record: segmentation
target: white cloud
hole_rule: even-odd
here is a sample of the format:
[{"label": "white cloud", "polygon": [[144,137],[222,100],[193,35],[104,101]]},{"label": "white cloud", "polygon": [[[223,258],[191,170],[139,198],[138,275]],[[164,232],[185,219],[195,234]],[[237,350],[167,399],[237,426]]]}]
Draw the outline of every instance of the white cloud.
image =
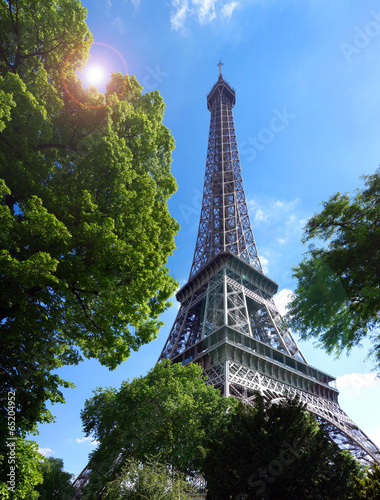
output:
[{"label": "white cloud", "polygon": [[95,446],[95,445],[99,444],[99,441],[95,440],[91,440],[93,439],[90,437],[86,437],[82,438],[77,438],[76,441],[78,443],[91,442],[91,444]]},{"label": "white cloud", "polygon": [[170,16],[172,28],[175,30],[181,29],[184,24],[189,9],[187,0],[173,0],[172,4],[175,10],[171,12],[171,16]]},{"label": "white cloud", "polygon": [[48,448],[39,448],[38,451],[40,454],[46,457],[51,455],[53,453],[53,449],[52,451],[51,449],[47,447]]},{"label": "white cloud", "polygon": [[[285,221],[294,225],[296,217],[295,213],[299,202],[299,199],[288,201],[268,199],[264,200],[257,200],[252,198],[248,200],[248,207],[254,223],[269,222],[273,223],[281,221],[282,225]],[[304,221],[300,219],[300,224]]]},{"label": "white cloud", "polygon": [[293,293],[291,290],[287,289],[282,289],[281,291],[276,294],[273,298],[274,301],[281,315],[281,316],[285,316],[287,312],[286,306],[290,301],[292,297]]},{"label": "white cloud", "polygon": [[111,24],[114,28],[118,30],[120,34],[124,34],[126,30],[126,26],[125,24],[119,16],[117,16]]},{"label": "white cloud", "polygon": [[[138,8],[140,4],[140,0],[131,0],[131,2],[135,8]],[[105,1],[106,9],[110,9],[112,5],[111,0],[103,0]]]},{"label": "white cloud", "polygon": [[349,392],[352,396],[356,396],[363,392],[366,389],[374,386],[379,384],[379,379],[375,373],[368,373],[364,374],[358,373],[353,373],[337,377],[336,381],[338,390],[345,390],[345,392]]},{"label": "white cloud", "polygon": [[217,0],[193,0],[194,9],[198,18],[199,24],[205,24],[212,21],[216,16],[215,8],[215,4]]},{"label": "white cloud", "polygon": [[368,436],[380,449],[380,429],[378,429],[378,430],[374,432],[369,434]]},{"label": "white cloud", "polygon": [[87,441],[91,439],[89,437],[85,437],[83,438],[77,438],[76,441],[78,443],[82,443]]},{"label": "white cloud", "polygon": [[240,4],[238,1],[214,0],[172,0],[172,10],[170,18],[172,29],[177,30],[183,28],[187,17],[194,17],[202,25],[208,24],[217,19],[229,19]]},{"label": "white cloud", "polygon": [[268,217],[268,214],[264,214],[264,212],[260,209],[258,209],[255,214],[255,221],[261,222],[264,221],[264,222],[267,221]]},{"label": "white cloud", "polygon": [[262,265],[264,274],[268,274],[269,270],[269,261],[265,256],[261,255],[260,256],[260,261]]},{"label": "white cloud", "polygon": [[231,17],[234,10],[239,6],[239,2],[235,1],[232,1],[232,2],[225,4],[222,8],[222,15],[225,17],[229,18]]},{"label": "white cloud", "polygon": [[[291,275],[291,269],[301,257],[301,253],[304,249],[301,243],[303,223],[306,217],[299,199],[288,200],[272,198],[258,195],[247,199],[247,203],[253,230],[255,235],[260,243],[259,250],[270,260],[273,277],[289,280]],[[288,283],[284,286],[291,286]]]}]

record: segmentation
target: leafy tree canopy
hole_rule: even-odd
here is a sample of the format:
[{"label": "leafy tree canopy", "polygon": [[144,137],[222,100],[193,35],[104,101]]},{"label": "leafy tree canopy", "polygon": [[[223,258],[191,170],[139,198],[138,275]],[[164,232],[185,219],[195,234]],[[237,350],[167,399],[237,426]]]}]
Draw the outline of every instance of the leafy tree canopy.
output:
[{"label": "leafy tree canopy", "polygon": [[127,460],[120,474],[107,488],[106,498],[110,500],[175,500],[189,498],[188,495],[191,489],[184,475],[174,471],[153,459],[147,459],[144,464],[132,458]]},{"label": "leafy tree canopy", "polygon": [[63,460],[52,457],[43,458],[40,464],[40,470],[42,474],[42,483],[36,486],[36,490],[39,495],[39,500],[71,500],[75,491],[71,481],[71,474],[63,470]]},{"label": "leafy tree canopy", "polygon": [[355,500],[376,500],[380,498],[380,467],[378,464],[374,464],[367,472],[367,474],[362,477],[354,477]]},{"label": "leafy tree canopy", "polygon": [[[77,363],[85,357],[97,359],[112,370],[139,347],[155,338],[161,325],[157,318],[166,308],[176,286],[165,265],[174,248],[174,236],[179,226],[168,212],[167,201],[177,187],[170,170],[174,142],[169,130],[163,125],[164,103],[157,91],[143,94],[142,89],[134,77],[113,74],[104,95],[93,88],[85,91],[75,73],[87,62],[92,37],[85,23],[86,11],[77,0],[35,0],[26,2],[0,0],[0,131],[0,281],[0,361],[2,368],[0,387],[2,394],[15,389],[19,432],[34,430],[36,423],[52,420],[44,402],[64,402],[60,387],[71,385],[51,372],[57,367]],[[6,410],[1,404],[2,426],[5,421]]]},{"label": "leafy tree canopy", "polygon": [[6,441],[2,439],[0,442],[0,499],[21,500],[21,499],[32,500],[36,500],[40,497],[36,489],[36,486],[43,481],[43,476],[41,471],[40,462],[43,457],[38,451],[38,447],[37,443],[20,437]]},{"label": "leafy tree canopy", "polygon": [[294,276],[297,280],[297,286],[286,317],[289,326],[300,332],[303,339],[314,337],[318,339],[321,346],[330,353],[335,352],[338,356],[345,350],[349,351],[365,337],[369,337],[373,343],[372,354],[380,368],[380,345],[379,322],[380,300],[380,169],[372,175],[364,176],[365,188],[357,191],[354,196],[336,194],[323,204],[323,210],[308,221],[304,231],[304,242],[319,240],[327,243],[320,249],[311,244],[304,260],[294,268]]},{"label": "leafy tree canopy", "polygon": [[84,498],[93,498],[110,482],[118,476],[124,463],[131,458],[144,463],[148,457],[154,457],[177,472],[181,472],[190,475],[196,474],[203,468],[204,452],[213,430],[219,428],[228,416],[227,410],[236,407],[237,401],[233,398],[223,398],[215,388],[206,384],[200,366],[191,364],[185,367],[179,364],[172,365],[168,359],[157,364],[145,377],[136,378],[131,382],[124,382],[119,390],[113,389],[98,389],[93,398],[87,401],[81,415],[85,432],[92,435],[100,444],[92,454],[88,467],[91,471],[89,483],[85,490]]},{"label": "leafy tree canopy", "polygon": [[232,413],[224,428],[215,433],[208,449],[205,464],[205,478],[207,482],[207,499],[230,500],[252,500],[256,499],[289,500],[309,499],[314,500],[348,500],[352,492],[351,474],[357,474],[360,470],[358,465],[349,453],[341,453],[337,445],[331,442],[323,428],[318,425],[314,417],[297,401],[284,400],[280,402],[267,402],[262,396],[257,396],[254,408],[242,404]]}]

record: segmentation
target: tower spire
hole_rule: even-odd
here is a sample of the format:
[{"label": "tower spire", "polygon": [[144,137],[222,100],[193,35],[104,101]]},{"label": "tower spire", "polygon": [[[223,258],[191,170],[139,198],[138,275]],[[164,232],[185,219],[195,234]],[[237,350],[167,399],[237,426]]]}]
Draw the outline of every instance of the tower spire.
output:
[{"label": "tower spire", "polygon": [[219,62],[217,65],[219,68],[219,77],[222,77],[222,66],[224,65],[221,61],[220,59]]},{"label": "tower spire", "polygon": [[271,398],[297,397],[320,420],[324,422],[331,438],[343,449],[348,449],[362,463],[380,462],[380,451],[376,446],[341,409],[338,403],[338,392],[335,386],[335,378],[309,365],[306,361],[293,337],[285,325],[273,299],[278,287],[276,283],[264,274],[257,251],[250,222],[245,196],[232,111],[235,101],[235,90],[223,79],[219,62],[219,79],[207,96],[207,107],[211,114],[202,205],[197,240],[189,280],[175,295],[181,306],[160,357],[184,364],[195,362],[201,364],[210,384],[220,389],[224,396],[233,396],[248,404],[253,404],[257,391]]},{"label": "tower spire", "polygon": [[[211,114],[202,205],[200,220],[193,261],[190,273],[190,279],[220,253],[229,253],[236,256],[257,270],[263,272],[252,231],[246,202],[232,109],[235,104],[235,90],[220,76],[218,80],[207,96],[207,107]],[[220,74],[222,63],[218,63]]]}]

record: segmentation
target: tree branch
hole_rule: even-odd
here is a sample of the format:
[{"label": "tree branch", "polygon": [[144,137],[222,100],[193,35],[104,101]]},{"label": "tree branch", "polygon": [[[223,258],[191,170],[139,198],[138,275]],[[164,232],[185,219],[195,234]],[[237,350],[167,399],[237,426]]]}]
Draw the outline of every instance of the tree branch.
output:
[{"label": "tree branch", "polygon": [[71,290],[74,295],[77,299],[85,315],[86,319],[88,319],[92,324],[98,332],[102,332],[102,331],[96,323],[91,317],[88,313],[88,307],[84,302],[78,292],[80,290],[76,289],[76,288],[74,284],[71,285]]},{"label": "tree branch", "polygon": [[0,52],[2,59],[5,63],[8,69],[10,70],[12,69],[12,65],[8,60],[6,56],[5,52],[3,48],[3,44],[4,43],[0,42]]},{"label": "tree branch", "polygon": [[35,151],[40,149],[53,148],[67,149],[69,146],[61,144],[55,143],[43,143],[45,144],[40,144],[36,146],[33,146],[33,150],[35,150]]},{"label": "tree branch", "polygon": [[58,43],[50,49],[49,49],[45,51],[38,50],[32,53],[23,55],[20,55],[20,59],[24,59],[36,56],[41,56],[49,54],[51,52],[60,46],[63,42],[61,39],[59,43]]},{"label": "tree branch", "polygon": [[18,35],[18,1],[16,0],[16,23],[15,23],[12,10],[12,1],[10,0],[8,0],[8,7],[11,21],[14,32]]}]

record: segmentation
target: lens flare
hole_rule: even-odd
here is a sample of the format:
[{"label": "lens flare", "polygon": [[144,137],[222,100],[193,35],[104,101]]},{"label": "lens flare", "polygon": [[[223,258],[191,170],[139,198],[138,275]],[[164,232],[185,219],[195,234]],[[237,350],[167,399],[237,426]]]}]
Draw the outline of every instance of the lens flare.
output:
[{"label": "lens flare", "polygon": [[[100,42],[96,42],[88,43],[86,42],[76,47],[69,53],[64,62],[61,74],[63,86],[69,97],[75,102],[81,106],[86,108],[95,109],[99,109],[110,105],[115,101],[111,101],[104,104],[90,104],[83,102],[75,96],[70,87],[69,83],[66,78],[67,77],[66,72],[67,67],[70,65],[71,60],[75,55],[82,47],[96,45],[102,46],[107,48],[114,52],[118,56],[124,67],[125,75],[129,74],[128,73],[128,69],[125,61],[122,55],[115,48],[110,45]],[[116,98],[117,99],[122,95],[126,87],[127,83],[127,79],[125,77],[124,82],[117,95]],[[97,68],[100,68],[103,75],[103,82],[105,74],[102,67],[97,66]],[[100,71],[97,70],[93,72],[95,73],[96,77],[100,76]],[[91,84],[95,84],[94,79],[90,81]],[[87,74],[87,67],[85,71]],[[89,65],[88,69],[91,67]]]},{"label": "lens flare", "polygon": [[103,82],[105,78],[105,74],[104,69],[100,66],[96,65],[92,65],[87,68],[85,68],[84,73],[85,78],[88,83],[91,84],[99,84]]}]

